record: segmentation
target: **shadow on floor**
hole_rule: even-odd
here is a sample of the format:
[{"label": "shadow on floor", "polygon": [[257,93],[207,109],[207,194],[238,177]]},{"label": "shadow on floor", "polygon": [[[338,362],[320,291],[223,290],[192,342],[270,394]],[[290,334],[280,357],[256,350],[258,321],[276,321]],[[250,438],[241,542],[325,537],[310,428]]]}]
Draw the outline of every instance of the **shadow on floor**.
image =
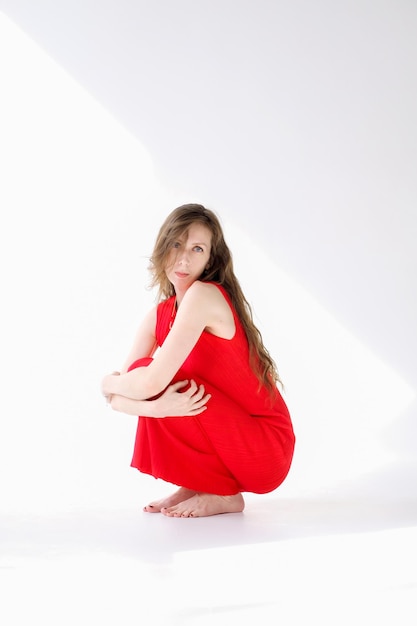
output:
[{"label": "shadow on floor", "polygon": [[51,558],[72,555],[92,554],[113,555],[154,563],[169,563],[175,553],[192,550],[208,550],[217,548],[285,541],[320,536],[372,532],[417,526],[417,500],[387,501],[344,499],[290,499],[253,497],[249,500],[244,513],[196,519],[181,519],[167,518],[159,514],[146,514],[139,510],[78,510],[64,514],[44,516],[14,515],[3,517],[0,523],[0,544],[2,553],[12,559]]}]

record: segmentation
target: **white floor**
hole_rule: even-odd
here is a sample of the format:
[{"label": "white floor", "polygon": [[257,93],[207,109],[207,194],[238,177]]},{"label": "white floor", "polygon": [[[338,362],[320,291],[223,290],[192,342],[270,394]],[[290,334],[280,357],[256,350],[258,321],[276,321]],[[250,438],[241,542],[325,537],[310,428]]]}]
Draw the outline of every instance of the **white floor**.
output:
[{"label": "white floor", "polygon": [[[265,496],[247,495],[247,507],[243,514],[197,519],[173,519],[142,513],[139,502],[123,507],[79,507],[67,512],[31,513],[9,513],[0,520],[1,559],[0,574],[0,622],[5,626],[28,624],[57,625],[123,624],[142,623],[186,625],[229,624],[243,618],[257,623],[295,625],[315,623],[345,625],[378,624],[413,625],[417,623],[417,503],[406,499],[391,500],[356,498],[287,498],[278,492]],[[162,493],[167,486],[138,477],[142,488],[141,503],[149,497],[147,490],[155,484]]]}]

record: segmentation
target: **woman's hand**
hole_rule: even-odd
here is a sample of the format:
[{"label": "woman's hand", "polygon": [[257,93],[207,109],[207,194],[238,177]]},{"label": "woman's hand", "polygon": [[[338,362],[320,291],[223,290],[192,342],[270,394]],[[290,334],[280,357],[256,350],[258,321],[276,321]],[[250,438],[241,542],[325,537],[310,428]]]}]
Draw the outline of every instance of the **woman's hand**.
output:
[{"label": "woman's hand", "polygon": [[[161,394],[148,400],[137,400],[122,396],[114,392],[114,377],[120,375],[119,371],[113,373],[104,377],[102,381],[101,390],[107,402],[114,410],[133,415],[139,415],[156,418],[173,417],[189,417],[198,415],[207,409],[206,405],[212,394],[206,394],[205,389],[203,385],[197,386],[194,380],[185,380],[176,382],[168,386]],[[180,390],[189,385],[185,391]]]},{"label": "woman's hand", "polygon": [[102,381],[101,388],[102,393],[108,403],[111,403],[112,395],[108,388],[110,383],[113,376],[119,376],[121,372],[115,371],[113,373],[104,377]]},{"label": "woman's hand", "polygon": [[[152,411],[153,417],[189,417],[198,415],[205,411],[207,407],[206,405],[212,394],[206,394],[205,389],[203,385],[197,386],[194,380],[184,380],[169,385],[165,391],[156,399],[151,401],[153,405]],[[181,390],[190,382],[188,390],[181,392]]]}]

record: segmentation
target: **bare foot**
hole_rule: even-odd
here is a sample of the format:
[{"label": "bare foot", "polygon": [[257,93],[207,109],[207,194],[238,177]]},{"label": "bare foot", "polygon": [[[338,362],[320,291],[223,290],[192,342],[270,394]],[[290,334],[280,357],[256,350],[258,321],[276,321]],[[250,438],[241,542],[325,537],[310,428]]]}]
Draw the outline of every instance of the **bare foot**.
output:
[{"label": "bare foot", "polygon": [[201,517],[215,515],[217,514],[243,512],[245,504],[241,493],[230,496],[220,496],[212,494],[204,494],[196,493],[189,498],[171,506],[161,508],[161,512],[165,515],[171,517]]},{"label": "bare foot", "polygon": [[145,512],[157,513],[161,512],[161,508],[167,508],[172,507],[190,498],[196,494],[196,492],[192,490],[186,488],[180,487],[175,493],[163,499],[152,502],[144,507]]}]

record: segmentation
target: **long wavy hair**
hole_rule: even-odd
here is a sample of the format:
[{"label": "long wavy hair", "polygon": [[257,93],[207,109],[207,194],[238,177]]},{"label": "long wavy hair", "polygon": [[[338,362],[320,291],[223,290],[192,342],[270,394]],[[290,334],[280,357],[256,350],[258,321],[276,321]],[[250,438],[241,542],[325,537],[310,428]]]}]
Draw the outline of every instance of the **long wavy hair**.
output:
[{"label": "long wavy hair", "polygon": [[185,204],[174,209],[168,216],[160,228],[150,260],[151,287],[158,287],[158,301],[163,300],[175,295],[174,287],[167,277],[165,272],[169,254],[172,249],[173,244],[186,234],[191,225],[196,223],[201,224],[208,228],[211,233],[211,252],[208,267],[198,279],[204,282],[215,282],[222,286],[227,292],[245,331],[249,346],[250,365],[261,385],[265,385],[272,395],[275,391],[277,383],[282,385],[275,362],[264,345],[261,333],[254,324],[252,310],[234,273],[232,255],[226,243],[219,219],[214,212],[199,204]]}]

